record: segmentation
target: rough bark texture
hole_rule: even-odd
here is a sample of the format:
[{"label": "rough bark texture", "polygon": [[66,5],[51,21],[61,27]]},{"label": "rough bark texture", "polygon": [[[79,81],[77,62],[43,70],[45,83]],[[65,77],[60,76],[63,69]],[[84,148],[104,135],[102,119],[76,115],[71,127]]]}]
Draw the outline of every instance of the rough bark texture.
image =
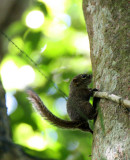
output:
[{"label": "rough bark texture", "polygon": [[[83,9],[89,37],[90,43],[91,56],[95,87],[99,89],[100,91],[104,91],[118,95],[126,99],[130,99],[129,89],[128,84],[130,80],[129,63],[130,62],[128,37],[128,2],[123,0],[116,0],[118,1],[110,0],[83,0]],[[98,117],[96,122],[95,129],[93,145],[92,158],[94,160],[125,160],[130,159],[129,150],[130,145],[130,141],[128,129],[129,122],[128,115],[128,111],[118,104],[108,100],[100,100],[100,108]]]}]

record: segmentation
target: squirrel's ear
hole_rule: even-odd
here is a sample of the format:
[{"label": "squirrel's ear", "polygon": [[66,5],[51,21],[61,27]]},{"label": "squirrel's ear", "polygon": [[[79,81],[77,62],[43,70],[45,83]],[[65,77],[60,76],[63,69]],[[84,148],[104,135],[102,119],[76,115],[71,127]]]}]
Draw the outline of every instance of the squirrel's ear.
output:
[{"label": "squirrel's ear", "polygon": [[75,85],[79,85],[79,81],[76,77],[75,79],[74,77],[73,82]]}]

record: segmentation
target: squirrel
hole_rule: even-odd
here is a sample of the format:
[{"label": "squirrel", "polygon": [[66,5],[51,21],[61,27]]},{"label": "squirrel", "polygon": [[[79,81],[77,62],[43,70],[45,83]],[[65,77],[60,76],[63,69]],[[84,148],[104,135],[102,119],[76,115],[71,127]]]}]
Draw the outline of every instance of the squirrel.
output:
[{"label": "squirrel", "polygon": [[96,106],[96,100],[97,99],[93,100],[93,107],[89,102],[89,100],[91,96],[93,96],[94,91],[97,91],[97,89],[92,89],[88,88],[88,86],[91,82],[92,78],[92,75],[86,74],[79,74],[79,75],[73,78],[70,84],[70,91],[67,103],[67,111],[71,121],[67,120],[64,120],[57,117],[47,109],[47,108],[36,93],[31,90],[27,90],[28,98],[32,103],[34,106],[46,120],[50,121],[51,123],[59,127],[71,129],[79,129],[83,131],[87,131],[93,134],[93,132],[89,126],[88,120],[90,120],[95,119],[97,115]]}]

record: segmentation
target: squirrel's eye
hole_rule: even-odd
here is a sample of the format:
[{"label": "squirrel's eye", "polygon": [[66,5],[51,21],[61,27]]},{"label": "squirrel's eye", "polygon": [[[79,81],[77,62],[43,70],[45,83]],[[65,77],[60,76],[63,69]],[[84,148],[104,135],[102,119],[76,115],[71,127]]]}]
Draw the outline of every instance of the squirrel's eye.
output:
[{"label": "squirrel's eye", "polygon": [[84,74],[80,76],[84,79],[86,78],[86,75]]}]

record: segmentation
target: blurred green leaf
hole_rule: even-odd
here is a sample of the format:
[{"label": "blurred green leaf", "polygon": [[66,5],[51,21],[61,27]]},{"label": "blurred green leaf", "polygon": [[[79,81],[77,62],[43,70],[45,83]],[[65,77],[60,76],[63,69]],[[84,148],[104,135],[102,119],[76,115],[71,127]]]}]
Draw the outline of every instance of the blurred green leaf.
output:
[{"label": "blurred green leaf", "polygon": [[[13,42],[8,41],[8,39],[3,38],[4,45],[3,47],[7,53],[3,59],[0,69],[3,73],[3,67],[5,69],[9,68],[10,69],[2,74],[7,78],[9,74],[14,76],[14,78],[18,78],[22,85],[20,89],[18,86],[13,89],[9,89],[6,85],[4,86],[7,92],[11,92],[15,97],[18,104],[17,107],[10,116],[11,125],[13,138],[15,142],[23,146],[24,150],[34,156],[45,158],[51,158],[61,160],[90,160],[92,141],[92,135],[89,133],[84,133],[78,130],[68,130],[57,128],[45,120],[36,113],[27,99],[27,96],[24,88],[29,87],[33,88],[40,97],[51,112],[63,119],[69,119],[67,114],[62,115],[58,110],[56,106],[59,98],[64,98],[64,92],[67,96],[69,92],[69,85],[72,78],[76,75],[81,73],[92,72],[91,64],[90,60],[86,29],[82,11],[82,0],[77,1],[77,0],[72,1],[66,0],[66,2],[60,1],[56,1],[54,6],[54,2],[38,0],[39,1],[33,1],[23,14],[21,20],[14,22],[6,29],[6,33]],[[26,16],[33,10],[40,10],[44,15],[45,21],[39,28],[33,29],[26,26]],[[28,75],[19,78],[17,73],[8,67],[6,68],[7,62],[11,62],[10,61],[14,63],[14,68],[18,70],[27,65],[32,66],[35,77],[34,81],[28,84]],[[36,139],[39,143],[43,142],[42,147],[40,148],[36,148],[36,144],[30,144],[30,140],[32,142]],[[8,77],[13,87],[12,77]],[[64,108],[61,105],[61,110]],[[92,121],[90,124],[93,127]]]}]

